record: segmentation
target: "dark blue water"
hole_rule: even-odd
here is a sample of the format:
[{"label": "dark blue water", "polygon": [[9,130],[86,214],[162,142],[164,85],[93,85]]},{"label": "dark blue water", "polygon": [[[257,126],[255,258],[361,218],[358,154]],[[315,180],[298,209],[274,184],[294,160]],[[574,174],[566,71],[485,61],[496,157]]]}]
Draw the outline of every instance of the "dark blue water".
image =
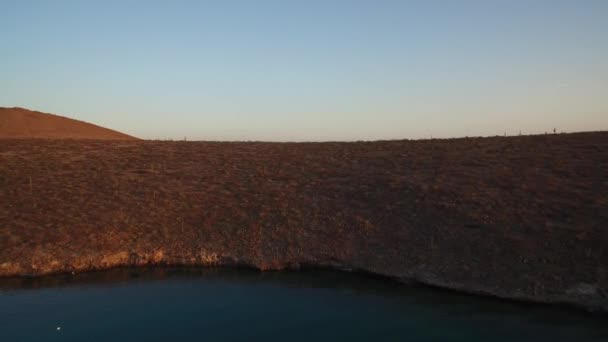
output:
[{"label": "dark blue water", "polygon": [[273,341],[493,341],[608,341],[608,317],[551,307],[518,304],[457,294],[425,288],[406,286],[387,280],[352,274],[320,271],[262,273],[244,270],[196,269],[119,269],[112,271],[24,280],[20,279],[0,279],[0,341],[250,341],[254,340]]}]

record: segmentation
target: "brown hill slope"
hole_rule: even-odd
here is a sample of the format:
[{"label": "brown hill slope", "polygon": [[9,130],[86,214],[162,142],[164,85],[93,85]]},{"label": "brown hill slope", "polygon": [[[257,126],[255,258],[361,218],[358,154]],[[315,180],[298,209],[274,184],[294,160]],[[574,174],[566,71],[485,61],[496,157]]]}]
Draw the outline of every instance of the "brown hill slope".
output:
[{"label": "brown hill slope", "polygon": [[510,298],[547,302],[563,302],[608,311],[608,132],[534,136],[346,143],[245,143],[51,140],[44,144],[24,138],[0,142],[0,276],[35,275],[144,264],[247,265],[265,270],[315,265],[359,270],[443,287]]},{"label": "brown hill slope", "polygon": [[22,108],[6,108],[0,107],[0,138],[38,138],[61,139],[93,139],[116,140],[131,140],[136,138],[125,134],[92,124],[56,115],[33,111]]}]

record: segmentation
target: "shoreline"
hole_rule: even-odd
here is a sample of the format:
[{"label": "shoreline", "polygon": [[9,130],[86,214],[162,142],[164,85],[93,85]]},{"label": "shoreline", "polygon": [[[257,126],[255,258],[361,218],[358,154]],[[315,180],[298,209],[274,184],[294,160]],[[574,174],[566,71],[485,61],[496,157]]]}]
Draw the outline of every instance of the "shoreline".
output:
[{"label": "shoreline", "polygon": [[447,286],[440,284],[426,282],[422,280],[413,278],[402,278],[390,275],[376,273],[361,269],[355,269],[326,265],[305,265],[289,266],[284,268],[263,270],[253,265],[241,264],[198,264],[166,263],[162,261],[158,263],[130,264],[119,264],[101,268],[61,270],[52,271],[48,273],[28,274],[0,274],[0,285],[4,281],[11,281],[16,283],[47,279],[57,277],[76,277],[83,274],[91,275],[96,273],[100,274],[120,270],[132,270],[136,272],[177,270],[229,270],[237,272],[243,270],[262,273],[281,272],[292,272],[325,271],[339,273],[345,273],[363,277],[374,278],[394,283],[399,286],[417,286],[460,295],[480,297],[500,302],[560,308],[582,312],[593,315],[603,316],[608,314],[608,303],[604,303],[604,306],[598,306],[594,301],[583,303],[568,297],[558,298],[547,298],[514,296],[467,288],[460,288]]},{"label": "shoreline", "polygon": [[608,311],[608,238],[605,232],[608,221],[608,132],[422,141],[390,141],[351,143],[225,143],[141,141],[7,140],[0,144],[0,276],[35,275],[141,265],[246,266],[264,271],[310,267],[326,267],[357,271],[474,294],[534,302],[559,303],[602,312]]}]

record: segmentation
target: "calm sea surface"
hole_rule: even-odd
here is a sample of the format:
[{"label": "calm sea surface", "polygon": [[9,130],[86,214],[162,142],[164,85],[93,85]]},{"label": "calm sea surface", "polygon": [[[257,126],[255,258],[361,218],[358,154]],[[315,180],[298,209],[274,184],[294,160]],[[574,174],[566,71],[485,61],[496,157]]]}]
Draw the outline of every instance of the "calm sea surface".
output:
[{"label": "calm sea surface", "polygon": [[153,269],[122,269],[84,274],[56,276],[25,280],[19,279],[0,279],[0,341],[230,341],[471,341],[608,341],[608,317],[593,315],[552,307],[518,304],[399,284],[388,280],[353,274],[325,271],[281,272],[262,273],[248,270],[159,268]]}]

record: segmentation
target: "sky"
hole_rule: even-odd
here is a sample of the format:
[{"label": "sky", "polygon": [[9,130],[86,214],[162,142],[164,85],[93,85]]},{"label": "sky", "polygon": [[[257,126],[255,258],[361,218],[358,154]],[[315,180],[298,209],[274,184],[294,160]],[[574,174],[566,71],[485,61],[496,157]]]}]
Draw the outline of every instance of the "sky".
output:
[{"label": "sky", "polygon": [[34,1],[0,0],[0,107],[18,106],[80,119],[147,139],[235,140],[304,141],[404,139],[541,133],[555,129],[561,132],[608,130],[608,0],[485,0],[405,1],[359,0],[153,1]]}]

